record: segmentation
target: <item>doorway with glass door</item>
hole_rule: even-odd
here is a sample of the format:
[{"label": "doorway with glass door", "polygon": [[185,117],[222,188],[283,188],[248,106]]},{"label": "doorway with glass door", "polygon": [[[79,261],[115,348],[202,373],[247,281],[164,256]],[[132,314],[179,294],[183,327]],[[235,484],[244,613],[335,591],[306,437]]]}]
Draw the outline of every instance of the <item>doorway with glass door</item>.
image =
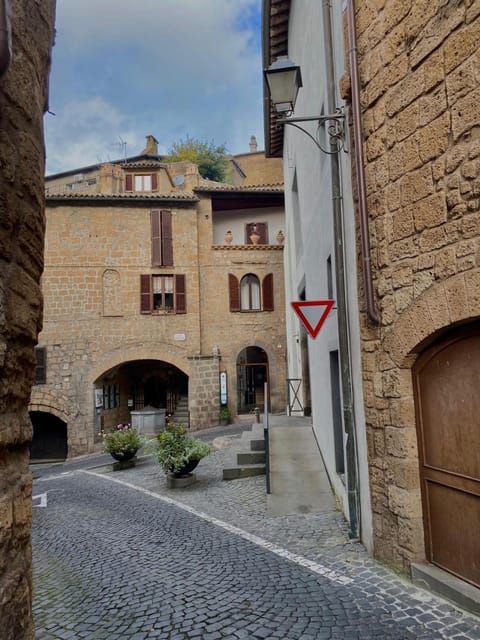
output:
[{"label": "doorway with glass door", "polygon": [[237,370],[238,414],[249,413],[256,408],[263,412],[265,406],[265,383],[267,383],[267,401],[268,399],[268,358],[266,352],[262,349],[258,347],[246,347],[239,355],[237,359]]}]

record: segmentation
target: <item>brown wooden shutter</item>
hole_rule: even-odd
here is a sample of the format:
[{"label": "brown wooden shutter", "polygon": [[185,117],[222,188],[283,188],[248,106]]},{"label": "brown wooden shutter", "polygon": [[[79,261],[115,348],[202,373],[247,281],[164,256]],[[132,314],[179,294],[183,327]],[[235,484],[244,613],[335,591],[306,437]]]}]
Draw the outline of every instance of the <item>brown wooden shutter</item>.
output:
[{"label": "brown wooden shutter", "polygon": [[46,347],[36,347],[35,350],[36,363],[35,376],[35,384],[46,384]]},{"label": "brown wooden shutter", "polygon": [[132,192],[133,190],[133,175],[131,174],[126,174],[125,177],[125,191],[128,192]]},{"label": "brown wooden shutter", "polygon": [[161,212],[161,238],[162,260],[161,262],[162,266],[173,266],[173,252],[172,229],[172,216],[170,211],[165,210]]},{"label": "brown wooden shutter", "polygon": [[162,216],[162,212],[159,210],[153,210],[151,213],[151,255],[152,265],[157,266],[162,266],[162,252],[161,248],[162,242],[162,236],[161,232],[162,226],[161,220]]},{"label": "brown wooden shutter", "polygon": [[273,274],[271,273],[265,276],[262,283],[262,290],[263,306],[262,304],[263,311],[273,311],[274,309],[273,279]]},{"label": "brown wooden shutter", "polygon": [[228,274],[229,295],[230,305],[230,311],[233,312],[240,311],[240,291],[239,282],[236,276],[232,274]]},{"label": "brown wooden shutter", "polygon": [[147,314],[151,313],[152,305],[152,279],[150,275],[140,275],[140,314]]},{"label": "brown wooden shutter", "polygon": [[152,175],[151,173],[151,179],[152,191],[158,191],[158,178],[157,173],[153,173]]},{"label": "brown wooden shutter", "polygon": [[179,274],[175,276],[175,309],[177,314],[186,313],[186,291],[185,274]]}]

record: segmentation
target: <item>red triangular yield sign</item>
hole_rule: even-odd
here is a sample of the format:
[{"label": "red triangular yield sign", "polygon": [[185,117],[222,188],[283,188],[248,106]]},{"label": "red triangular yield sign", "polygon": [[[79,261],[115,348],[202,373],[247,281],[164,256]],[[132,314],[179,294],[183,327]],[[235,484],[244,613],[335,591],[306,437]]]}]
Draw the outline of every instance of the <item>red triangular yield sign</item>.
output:
[{"label": "red triangular yield sign", "polygon": [[330,311],[334,304],[334,300],[323,300],[319,301],[308,301],[292,302],[291,305],[297,314],[312,338],[316,338]]}]

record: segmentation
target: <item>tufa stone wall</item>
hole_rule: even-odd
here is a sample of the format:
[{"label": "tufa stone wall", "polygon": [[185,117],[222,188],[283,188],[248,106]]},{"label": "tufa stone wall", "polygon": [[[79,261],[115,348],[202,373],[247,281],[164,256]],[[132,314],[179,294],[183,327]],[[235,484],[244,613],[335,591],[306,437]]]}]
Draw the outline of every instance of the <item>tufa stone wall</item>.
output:
[{"label": "tufa stone wall", "polygon": [[376,556],[402,569],[425,556],[421,497],[419,483],[417,438],[411,367],[424,342],[458,322],[480,316],[480,135],[479,120],[480,4],[471,0],[429,1],[358,0],[357,5],[357,28],[364,130],[364,147],[374,283],[381,327],[372,327],[361,313],[363,372]]},{"label": "tufa stone wall", "polygon": [[3,640],[33,639],[34,633],[31,612],[32,585],[31,576],[31,545],[30,541],[32,480],[28,465],[29,455],[28,445],[32,430],[27,408],[34,371],[34,348],[41,323],[41,297],[39,283],[43,265],[44,208],[43,190],[44,154],[42,119],[47,100],[47,83],[54,22],[54,0],[34,4],[25,0],[14,0],[12,4],[12,63],[0,81],[0,249],[0,432],[0,616]]}]

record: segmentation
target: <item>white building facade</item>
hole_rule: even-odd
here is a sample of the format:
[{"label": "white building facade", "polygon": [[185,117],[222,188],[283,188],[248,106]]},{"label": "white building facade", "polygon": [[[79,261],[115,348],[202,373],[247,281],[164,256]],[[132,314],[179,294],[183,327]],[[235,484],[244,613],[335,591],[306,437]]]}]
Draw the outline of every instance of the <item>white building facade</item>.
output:
[{"label": "white building facade", "polygon": [[[266,88],[265,95],[265,130],[267,155],[283,156],[284,166],[286,224],[285,260],[288,375],[290,392],[289,409],[292,415],[311,413],[314,432],[333,488],[350,523],[350,535],[361,540],[370,551],[372,544],[371,514],[360,358],[360,338],[357,296],[356,233],[351,178],[351,151],[347,131],[337,154],[333,153],[328,128],[343,120],[322,123],[317,120],[279,126]],[[339,3],[328,4],[312,0],[264,0],[263,29],[264,43],[263,56],[264,68],[268,68],[279,56],[285,56],[300,67],[303,84],[299,91],[292,118],[324,116],[345,108],[338,89],[345,67],[342,9]],[[332,299],[336,302],[315,339],[308,334],[291,306],[294,301],[324,301]]]}]

